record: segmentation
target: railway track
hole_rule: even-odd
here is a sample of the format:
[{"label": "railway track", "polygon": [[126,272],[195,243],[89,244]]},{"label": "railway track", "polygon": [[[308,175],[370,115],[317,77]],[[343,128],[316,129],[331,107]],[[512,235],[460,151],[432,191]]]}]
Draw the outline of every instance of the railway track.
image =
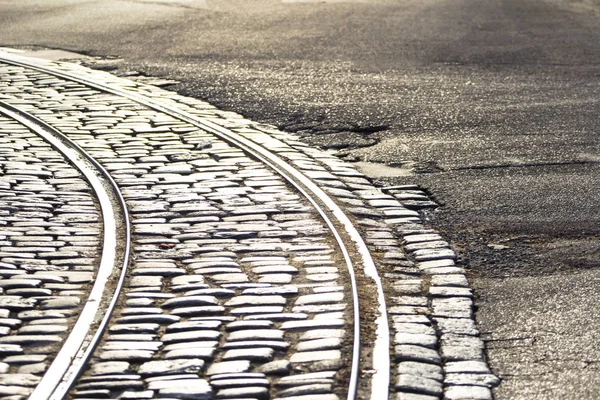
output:
[{"label": "railway track", "polygon": [[[119,191],[118,187],[107,171],[73,141],[32,115],[0,101],[0,114],[12,119],[36,134],[48,143],[79,171],[91,186],[100,208],[102,224],[102,238],[100,259],[95,272],[93,285],[84,299],[84,304],[75,323],[70,327],[70,331],[53,361],[29,399],[61,399],[69,388],[84,366],[106,326],[123,286],[130,254],[131,240],[129,217],[125,202]],[[118,278],[112,296],[107,298],[109,279],[116,274]]]},{"label": "railway track", "polygon": [[[146,85],[66,63],[53,63],[0,52],[0,139],[10,147],[0,159],[0,213],[7,229],[0,225],[0,288],[0,393],[0,397],[41,399],[148,398],[333,400],[338,399],[489,399],[494,380],[485,363],[482,344],[472,318],[472,295],[462,269],[454,264],[455,255],[439,235],[421,225],[419,213],[404,206],[427,207],[432,203],[414,187],[377,189],[355,169],[331,156],[309,148],[288,135],[215,109],[210,105]],[[42,240],[40,246],[28,246],[27,236]]]},{"label": "railway track", "polygon": [[[119,98],[126,98],[136,103],[130,107],[136,109],[138,103],[148,110],[155,110],[161,117],[172,118],[175,125],[186,126],[201,129],[204,135],[212,137],[208,141],[212,141],[214,136],[238,150],[227,150],[239,153],[238,158],[250,156],[267,166],[283,179],[282,183],[277,182],[277,186],[291,185],[310,204],[313,212],[318,214],[331,235],[335,240],[335,252],[341,253],[337,256],[346,266],[348,292],[345,290],[341,297],[336,291],[333,295],[326,296],[327,291],[321,294],[313,294],[302,297],[307,304],[312,304],[311,295],[317,301],[320,296],[327,306],[331,301],[327,297],[337,299],[346,296],[351,298],[349,302],[351,309],[343,315],[339,312],[331,314],[337,318],[337,324],[329,324],[328,321],[308,320],[303,324],[294,321],[306,318],[306,314],[302,313],[286,316],[282,314],[283,325],[288,324],[291,330],[298,329],[303,330],[302,326],[326,327],[333,326],[341,326],[348,329],[347,334],[353,338],[349,347],[351,363],[349,370],[347,396],[350,400],[356,397],[359,370],[360,344],[359,315],[358,292],[356,288],[356,281],[354,274],[355,264],[359,263],[376,276],[373,263],[366,246],[351,223],[335,203],[316,185],[312,181],[268,150],[248,140],[202,119],[185,112],[176,107],[162,104],[138,93],[126,91],[120,88],[91,81],[80,76],[63,72],[59,70],[44,66],[20,62],[3,60],[25,70],[36,71],[35,73],[44,75],[33,75],[39,79],[61,79],[60,85],[66,82],[75,82],[81,85],[81,91],[92,89],[97,91],[99,97],[106,96],[105,93],[109,93],[115,96],[113,103],[118,103]],[[102,336],[101,331],[108,322],[108,316],[99,327],[92,327],[92,322],[96,315],[97,309],[84,307],[77,322],[85,326],[84,333],[78,333],[80,325],[75,325],[73,333],[64,340],[64,345],[56,357],[34,392],[32,393],[31,398],[38,399],[56,399],[63,398],[71,387],[76,377],[82,374],[75,369],[86,367],[85,361],[90,352],[95,347]],[[60,123],[58,129],[53,128],[51,123],[46,123],[23,110],[19,108],[18,101],[17,104],[11,106],[7,104],[3,110],[5,115],[19,121],[37,132],[51,131],[54,138],[61,138],[50,143],[56,146],[63,141],[73,148],[78,148],[76,142],[81,139],[68,139],[69,134],[63,135],[60,131]],[[96,305],[100,302],[99,295],[109,277],[99,269],[95,277],[96,285],[86,304]],[[152,268],[148,268],[149,276],[169,277],[172,272],[170,267],[162,271],[156,271]],[[329,353],[321,350],[322,354],[312,354],[316,361],[321,361],[319,357],[333,357],[342,354],[337,350],[329,350]],[[386,379],[389,374],[384,365],[379,365],[381,379],[386,388],[388,383]],[[115,227],[109,228],[104,226],[104,238],[113,238],[117,236]],[[115,213],[103,214],[103,222],[110,224],[117,220]],[[182,298],[180,304],[194,304],[193,300],[197,300],[199,305],[204,301],[210,302],[211,299],[193,299],[191,295],[189,302]],[[282,211],[268,209],[262,210],[258,208],[254,210],[248,210],[248,215],[254,215],[264,211],[265,213]],[[333,261],[326,260],[320,268],[327,272],[331,272]],[[321,245],[315,245],[315,251],[319,251],[332,252],[331,246]],[[261,289],[272,284],[238,285],[252,289]],[[277,304],[285,303],[284,297],[273,294],[269,297],[277,297],[270,300]],[[385,347],[385,354],[387,360],[387,333],[379,339]],[[86,154],[86,158],[100,170],[104,170],[91,156]],[[384,312],[381,322],[384,326],[388,323],[385,314],[385,308],[382,304],[379,309]],[[264,311],[279,311],[280,306],[267,306]],[[114,304],[119,295],[120,289],[115,291],[110,303]],[[78,350],[84,340],[88,343],[87,347],[90,351]],[[101,210],[111,210],[112,207],[107,206],[105,202],[101,202]],[[66,360],[80,360],[77,366],[71,366]],[[275,281],[279,279],[286,283],[290,280],[288,276],[279,276]],[[228,265],[232,261],[213,260],[213,264],[217,261],[215,265],[220,263]],[[121,220],[126,220],[126,206],[121,211],[122,215]],[[112,198],[117,198],[119,191],[114,186]],[[319,276],[315,274],[316,279],[331,280],[326,276]],[[261,310],[249,310],[250,317],[256,314]],[[82,135],[71,132],[70,136],[78,138]],[[105,242],[103,249],[114,248],[116,244],[108,247]],[[238,277],[230,277],[234,286]],[[354,248],[349,250],[346,243],[352,243]],[[271,187],[272,182],[267,181],[264,187]],[[199,315],[204,315],[204,310],[196,310]],[[78,353],[86,353],[86,356],[75,357]],[[170,298],[167,302],[176,303],[175,298]],[[319,268],[319,262],[315,262],[313,268]],[[262,361],[263,357],[257,354],[257,360]],[[105,179],[110,180],[110,175],[105,173]],[[271,333],[278,335],[280,331],[273,330]],[[98,193],[98,197],[109,198],[106,194],[102,196]],[[169,170],[169,166],[162,166],[163,170]],[[103,254],[101,265],[107,257]],[[259,394],[263,396],[264,390],[258,390]],[[114,164],[107,164],[108,168],[114,167]],[[82,146],[87,146],[84,138]],[[190,315],[196,315],[194,311],[190,311]],[[349,319],[349,322],[341,323],[345,319]],[[254,324],[257,329],[262,324]],[[310,357],[312,352],[304,352]],[[258,302],[262,299],[249,299]],[[271,350],[270,346],[259,349],[267,349]],[[114,264],[114,262],[107,261],[106,264]],[[326,333],[336,335],[335,331]],[[119,230],[129,231],[125,227]],[[314,287],[323,287],[316,283]],[[346,307],[337,308],[329,307],[333,309],[342,309]],[[206,310],[207,315],[213,310]],[[126,351],[126,344],[121,350]],[[84,154],[82,150],[78,149],[79,153]],[[268,180],[275,179],[271,175]],[[93,109],[93,104],[87,107]],[[248,157],[244,162],[250,162]],[[290,266],[285,266],[291,269],[296,269]],[[278,268],[273,268],[273,271],[278,271]],[[95,336],[92,341],[89,336]],[[352,258],[351,253],[354,254],[354,261]],[[72,339],[75,335],[79,339]],[[101,128],[94,131],[103,131]],[[278,293],[277,289],[271,292]],[[380,390],[374,387],[375,392]],[[135,164],[130,166],[135,169]],[[63,152],[68,153],[67,148]],[[112,265],[108,269],[113,270]],[[101,329],[94,332],[93,329]],[[382,344],[376,343],[376,347]],[[270,355],[273,351],[267,351]],[[299,358],[303,358],[301,352]],[[264,359],[270,359],[266,355]],[[44,139],[50,140],[49,136]],[[134,225],[137,220],[133,219]],[[298,206],[303,209],[307,207]],[[110,132],[103,132],[109,135]],[[181,168],[186,169],[187,165]],[[186,150],[186,154],[191,153]],[[85,176],[89,178],[89,173]],[[185,216],[182,212],[181,217]],[[118,132],[118,129],[112,131]],[[270,296],[264,296],[265,299]],[[213,306],[216,308],[221,306]]]}]

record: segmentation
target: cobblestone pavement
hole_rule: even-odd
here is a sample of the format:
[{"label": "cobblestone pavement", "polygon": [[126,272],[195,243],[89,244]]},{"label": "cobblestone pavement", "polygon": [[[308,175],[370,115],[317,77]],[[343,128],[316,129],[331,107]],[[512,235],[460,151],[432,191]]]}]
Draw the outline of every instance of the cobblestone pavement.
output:
[{"label": "cobblestone pavement", "polygon": [[[133,251],[124,290],[99,345],[69,392],[68,399],[104,398],[141,399],[154,398],[332,400],[347,397],[354,338],[352,284],[343,256],[328,226],[310,201],[276,172],[251,154],[180,118],[117,95],[30,68],[0,62],[0,100],[33,115],[70,138],[108,170],[125,198],[133,227]],[[352,166],[325,152],[306,146],[294,136],[148,84],[127,80],[72,64],[48,65],[167,104],[267,148],[323,188],[351,219],[365,240],[383,283],[389,324],[391,376],[390,398],[401,400],[456,399],[491,399],[491,388],[499,383],[485,363],[484,347],[473,319],[473,295],[462,267],[456,265],[454,252],[439,234],[422,224],[420,211],[436,206],[417,186],[379,188]],[[86,180],[55,150],[27,128],[5,116],[0,116],[0,397],[23,400],[32,393],[59,350],[88,295],[99,260],[102,231],[98,203]],[[373,396],[369,377],[383,365],[373,365],[371,352],[376,328],[375,285],[358,264],[356,268],[361,315],[361,373],[357,398]]]}]

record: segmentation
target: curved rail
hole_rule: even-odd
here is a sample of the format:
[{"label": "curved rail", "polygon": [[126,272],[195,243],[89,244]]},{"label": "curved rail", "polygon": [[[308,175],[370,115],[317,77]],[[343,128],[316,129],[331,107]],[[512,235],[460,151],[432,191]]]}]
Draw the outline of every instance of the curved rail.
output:
[{"label": "curved rail", "polygon": [[336,240],[345,260],[352,286],[354,329],[354,337],[351,372],[347,400],[354,400],[357,394],[360,360],[360,316],[358,292],[353,262],[343,238],[335,224],[343,226],[346,238],[353,242],[361,258],[364,273],[376,283],[379,315],[376,319],[376,338],[373,348],[373,367],[377,371],[371,375],[371,399],[380,399],[387,398],[390,379],[389,352],[389,329],[383,289],[376,267],[366,244],[357,230],[341,208],[318,186],[312,180],[275,154],[258,144],[214,123],[186,112],[173,105],[162,104],[147,96],[129,91],[113,85],[95,82],[84,76],[69,73],[12,55],[2,54],[0,58],[1,62],[32,69],[85,85],[109,93],[129,99],[153,109],[175,117],[180,120],[204,130],[245,151],[274,170],[293,186],[314,206],[330,229]]},{"label": "curved rail", "polygon": [[[29,399],[36,400],[62,399],[69,389],[98,342],[114,308],[123,284],[129,260],[131,236],[129,220],[124,200],[120,194],[116,185],[106,170],[74,142],[58,131],[30,114],[0,100],[0,113],[16,121],[25,126],[49,143],[59,152],[63,154],[85,177],[92,187],[99,201],[103,223],[103,236],[101,260],[92,289],[79,317],[57,355]],[[103,302],[106,286],[114,270],[121,267],[121,273],[110,303]],[[117,238],[125,234],[124,248],[120,255],[117,249]],[[118,203],[119,210],[115,210],[114,202]],[[95,333],[89,332],[96,324]],[[98,170],[103,179],[96,175]],[[102,321],[97,322],[103,314]],[[118,222],[124,225],[118,226]]]}]

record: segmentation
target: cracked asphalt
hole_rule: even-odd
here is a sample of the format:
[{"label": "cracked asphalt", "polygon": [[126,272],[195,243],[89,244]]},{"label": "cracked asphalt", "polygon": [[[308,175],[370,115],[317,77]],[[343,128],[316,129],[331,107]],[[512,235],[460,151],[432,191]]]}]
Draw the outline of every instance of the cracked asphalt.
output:
[{"label": "cracked asphalt", "polygon": [[595,399],[600,388],[598,376],[598,293],[600,241],[598,116],[600,109],[600,2],[596,0],[360,0],[336,1],[222,0],[120,1],[30,0],[20,2],[0,1],[0,46],[49,47],[100,56],[94,65],[123,74],[136,72],[178,80],[175,89],[258,120],[301,134],[307,142],[337,150],[347,159],[356,161],[384,184],[419,183],[445,206],[430,214],[431,221],[451,242],[470,271],[478,297],[478,321],[486,334],[491,365],[504,382],[495,391],[497,399]]}]

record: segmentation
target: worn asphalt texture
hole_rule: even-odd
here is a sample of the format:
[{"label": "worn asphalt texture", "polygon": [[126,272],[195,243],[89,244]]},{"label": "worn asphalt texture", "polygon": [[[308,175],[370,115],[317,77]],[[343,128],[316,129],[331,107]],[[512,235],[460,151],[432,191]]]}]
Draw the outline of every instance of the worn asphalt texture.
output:
[{"label": "worn asphalt texture", "polygon": [[598,344],[600,224],[599,128],[600,100],[600,0],[331,0],[321,1],[239,0],[87,1],[64,0],[0,1],[0,45],[27,48],[49,47],[104,57],[97,67],[116,68],[121,75],[135,71],[180,81],[173,89],[299,134],[310,143],[339,150],[346,159],[392,166],[399,176],[393,177],[369,163],[368,171],[383,184],[419,183],[443,206],[429,215],[430,222],[447,236],[472,274],[472,280],[478,296],[478,320],[487,340],[491,366],[504,381],[495,392],[498,399],[595,399],[600,389],[600,348]]}]

